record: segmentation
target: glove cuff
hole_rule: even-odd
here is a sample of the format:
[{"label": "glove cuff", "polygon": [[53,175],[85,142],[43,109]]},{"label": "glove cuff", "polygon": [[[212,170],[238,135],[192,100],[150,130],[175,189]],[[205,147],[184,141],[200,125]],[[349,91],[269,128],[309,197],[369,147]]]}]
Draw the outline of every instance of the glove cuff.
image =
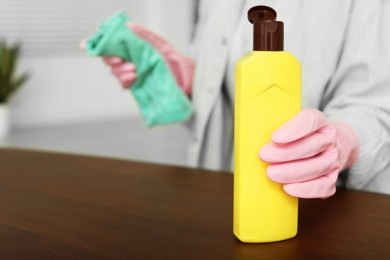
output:
[{"label": "glove cuff", "polygon": [[339,155],[340,171],[344,170],[348,168],[357,161],[359,154],[359,141],[357,135],[353,129],[348,125],[344,123],[340,122],[331,122],[330,124],[336,129],[337,135],[337,146],[339,151]]}]

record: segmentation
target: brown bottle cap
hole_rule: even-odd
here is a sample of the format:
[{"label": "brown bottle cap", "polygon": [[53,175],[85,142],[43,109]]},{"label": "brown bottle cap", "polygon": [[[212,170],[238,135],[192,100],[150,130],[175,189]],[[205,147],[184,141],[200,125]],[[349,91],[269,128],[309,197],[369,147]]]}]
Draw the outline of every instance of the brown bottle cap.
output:
[{"label": "brown bottle cap", "polygon": [[280,21],[276,21],[277,14],[275,10],[267,6],[254,6],[248,10],[248,20],[252,23],[254,27],[253,32],[253,50],[258,51],[284,51],[284,24]]}]

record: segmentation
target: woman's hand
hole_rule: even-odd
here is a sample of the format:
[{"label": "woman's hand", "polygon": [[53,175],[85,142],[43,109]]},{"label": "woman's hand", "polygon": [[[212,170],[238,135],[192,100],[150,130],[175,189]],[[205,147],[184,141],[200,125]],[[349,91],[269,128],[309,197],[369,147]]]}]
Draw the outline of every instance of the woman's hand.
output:
[{"label": "woman's hand", "polygon": [[352,128],[345,124],[340,122],[329,122],[323,113],[318,110],[312,109],[307,109],[302,111],[274,132],[271,137],[272,141],[261,148],[259,155],[262,160],[269,163],[267,170],[268,177],[274,181],[282,184],[285,191],[290,195],[303,198],[326,198],[332,196],[336,191],[336,183],[339,173],[353,164],[358,158],[359,145],[357,136]]},{"label": "woman's hand", "polygon": [[[194,71],[194,64],[191,59],[182,55],[175,50],[167,41],[157,34],[134,22],[130,22],[126,25],[142,39],[148,42],[156,48],[170,68],[180,88],[189,96],[191,92],[192,83]],[[110,67],[112,72],[116,76],[123,88],[129,88],[135,81],[137,77],[137,73],[135,64],[130,62],[126,62],[120,57],[103,57],[103,61]],[[85,40],[82,40],[79,47],[84,50],[85,48]]]}]

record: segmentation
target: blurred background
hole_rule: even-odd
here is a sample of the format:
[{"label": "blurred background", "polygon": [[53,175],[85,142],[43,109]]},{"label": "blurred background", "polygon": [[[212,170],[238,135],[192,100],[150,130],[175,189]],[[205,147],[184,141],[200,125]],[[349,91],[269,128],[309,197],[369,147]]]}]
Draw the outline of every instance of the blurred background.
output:
[{"label": "blurred background", "polygon": [[9,131],[0,137],[0,146],[27,148],[130,159],[180,165],[185,164],[188,133],[183,125],[174,125],[158,127],[148,129],[142,123],[137,105],[129,90],[123,90],[117,81],[99,58],[89,56],[79,50],[79,41],[93,34],[100,22],[119,10],[125,10],[133,20],[157,32],[173,44],[179,51],[186,53],[191,39],[194,17],[193,0],[97,0],[91,1],[69,0],[0,0],[0,40],[9,43],[21,43],[21,53],[18,61],[17,72],[29,74],[29,78],[7,102]]}]

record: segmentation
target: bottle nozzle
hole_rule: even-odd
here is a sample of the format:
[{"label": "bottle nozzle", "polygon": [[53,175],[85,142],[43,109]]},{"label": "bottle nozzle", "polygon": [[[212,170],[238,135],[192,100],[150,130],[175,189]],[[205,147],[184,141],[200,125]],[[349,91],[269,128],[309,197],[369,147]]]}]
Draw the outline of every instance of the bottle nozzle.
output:
[{"label": "bottle nozzle", "polygon": [[254,6],[248,10],[248,20],[254,25],[253,36],[253,50],[260,51],[283,51],[284,47],[283,41],[284,31],[284,26],[283,22],[276,21],[277,14],[275,10],[270,7],[266,6]]}]

